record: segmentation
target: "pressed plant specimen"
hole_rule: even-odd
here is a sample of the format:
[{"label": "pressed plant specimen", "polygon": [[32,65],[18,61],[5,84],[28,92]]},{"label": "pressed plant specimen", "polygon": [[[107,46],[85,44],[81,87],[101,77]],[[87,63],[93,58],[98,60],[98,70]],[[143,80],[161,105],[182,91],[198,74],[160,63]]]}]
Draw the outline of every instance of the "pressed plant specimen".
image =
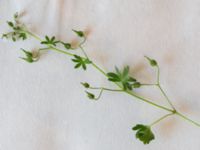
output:
[{"label": "pressed plant specimen", "polygon": [[[30,37],[31,37],[39,41],[41,45],[41,47],[37,49],[37,52],[30,51],[23,49],[21,49],[25,56],[20,58],[29,63],[38,62],[39,58],[43,51],[53,51],[69,56],[74,64],[74,69],[82,69],[86,71],[88,67],[92,67],[99,71],[99,73],[103,74],[108,81],[116,85],[116,88],[113,89],[108,87],[98,87],[90,85],[88,82],[81,82],[82,86],[86,89],[85,91],[88,98],[95,101],[100,99],[102,95],[105,91],[116,92],[121,92],[125,93],[129,95],[133,98],[148,104],[158,109],[161,109],[167,113],[163,116],[162,116],[156,120],[148,124],[137,124],[132,127],[132,129],[136,134],[136,138],[143,142],[144,144],[148,144],[156,138],[152,131],[152,127],[156,124],[168,117],[175,115],[180,117],[184,120],[198,127],[200,127],[199,123],[187,117],[178,111],[173,104],[162,87],[160,81],[160,68],[156,60],[149,57],[145,56],[145,58],[150,65],[156,72],[156,82],[152,84],[145,84],[140,82],[134,77],[130,75],[129,66],[122,68],[115,67],[114,71],[107,72],[102,69],[90,58],[88,56],[83,46],[86,41],[86,37],[83,31],[77,30],[72,30],[80,39],[79,43],[75,48],[71,43],[58,40],[55,36],[51,37],[46,35],[43,39],[28,30],[24,24],[20,22],[18,12],[14,16],[14,21],[8,21],[7,23],[11,30],[11,31],[2,35],[2,38],[10,39],[14,42],[21,40],[25,40]],[[144,97],[138,94],[135,90],[144,86],[152,86],[157,87],[166,100],[170,107],[170,108],[156,103],[152,100]],[[73,52],[79,50],[82,52],[82,55],[78,55]],[[92,90],[99,91],[98,95],[93,94]],[[57,48],[58,45],[63,47],[63,49]]]}]

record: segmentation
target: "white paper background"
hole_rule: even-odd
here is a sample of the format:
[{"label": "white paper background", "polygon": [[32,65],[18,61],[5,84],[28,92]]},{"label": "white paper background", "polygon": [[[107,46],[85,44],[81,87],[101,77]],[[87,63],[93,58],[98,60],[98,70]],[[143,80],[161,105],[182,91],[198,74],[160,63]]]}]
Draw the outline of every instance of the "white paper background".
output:
[{"label": "white paper background", "polygon": [[[157,139],[149,145],[144,145],[136,139],[131,129],[136,123],[148,124],[166,112],[137,101],[125,94],[113,93],[105,93],[99,101],[95,102],[87,99],[79,82],[87,81],[96,85],[102,85],[115,88],[100,73],[91,68],[86,72],[73,69],[73,65],[68,57],[53,52],[49,52],[43,55],[39,62],[32,64],[25,63],[18,58],[22,54],[19,48],[34,49],[39,47],[39,43],[32,39],[25,42],[13,42],[1,40],[0,45],[0,149],[5,150],[118,150],[124,149],[129,150],[169,150],[198,150],[200,146],[200,129],[176,117],[164,121],[153,128]],[[150,82],[155,80],[155,71],[150,68],[143,57],[145,55],[155,58],[161,66],[161,81],[169,96],[180,111],[198,121],[200,113],[199,91],[200,73],[200,0],[194,0],[81,0],[0,0],[0,33],[8,31],[6,23],[16,11],[24,13],[22,19],[33,32],[41,36],[48,35],[54,35],[58,38],[67,41],[77,39],[70,29],[82,29],[89,33],[87,42],[85,46],[90,57],[106,70],[112,70],[115,65],[119,66],[130,65],[132,75],[136,76],[140,81]],[[137,92],[150,97],[160,104],[167,105],[156,89],[143,88]]]}]

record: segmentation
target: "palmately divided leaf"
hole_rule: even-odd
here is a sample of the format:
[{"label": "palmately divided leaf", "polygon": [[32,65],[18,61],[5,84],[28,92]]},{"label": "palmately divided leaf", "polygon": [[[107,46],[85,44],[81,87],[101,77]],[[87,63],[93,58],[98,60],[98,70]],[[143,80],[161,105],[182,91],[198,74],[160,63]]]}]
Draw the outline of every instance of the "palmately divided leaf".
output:
[{"label": "palmately divided leaf", "polygon": [[117,67],[115,67],[115,71],[117,72],[113,73],[115,72],[111,72],[107,73],[108,79],[108,80],[113,82],[117,82],[121,83],[121,86],[122,84],[124,90],[132,90],[133,85],[137,80],[134,78],[130,76],[129,75],[129,66],[125,66],[121,72]]},{"label": "palmately divided leaf", "polygon": [[19,36],[19,38],[23,38],[21,39],[23,40],[27,39],[27,35],[24,33],[20,33]]},{"label": "palmately divided leaf", "polygon": [[114,73],[110,72],[111,73],[107,73],[108,77],[109,77],[108,80],[115,82],[120,82],[121,81],[118,75]]},{"label": "palmately divided leaf", "polygon": [[51,37],[51,38],[47,36],[45,36],[45,40],[40,42],[42,43],[41,44],[51,45],[56,46],[56,44],[60,42],[61,41],[55,40],[55,36]]},{"label": "palmately divided leaf", "polygon": [[26,57],[22,57],[21,59],[25,60],[25,61],[30,63],[34,62],[33,55],[32,53],[23,49],[22,50],[24,53]]},{"label": "palmately divided leaf", "polygon": [[74,59],[71,60],[76,63],[75,67],[73,68],[77,68],[82,67],[84,71],[85,70],[87,69],[87,65],[93,63],[87,58],[83,58],[77,55],[74,55]]},{"label": "palmately divided leaf", "polygon": [[10,39],[14,42],[21,39],[23,40],[27,39],[27,34],[24,30],[25,26],[18,21],[17,18],[18,20],[18,15],[16,14],[14,15],[14,19],[13,23],[12,21],[7,21],[8,26],[13,30],[7,33],[4,33],[2,36],[2,38]]},{"label": "palmately divided leaf", "polygon": [[33,53],[23,49],[21,49],[24,53],[26,57],[21,57],[21,59],[25,60],[27,62],[32,63],[38,60],[39,56],[38,58],[38,54],[37,57],[33,55]]},{"label": "palmately divided leaf", "polygon": [[149,144],[153,139],[154,141],[155,137],[151,130],[150,126],[139,124],[138,124],[131,129],[135,131],[136,131],[136,138],[143,142],[145,144]]}]

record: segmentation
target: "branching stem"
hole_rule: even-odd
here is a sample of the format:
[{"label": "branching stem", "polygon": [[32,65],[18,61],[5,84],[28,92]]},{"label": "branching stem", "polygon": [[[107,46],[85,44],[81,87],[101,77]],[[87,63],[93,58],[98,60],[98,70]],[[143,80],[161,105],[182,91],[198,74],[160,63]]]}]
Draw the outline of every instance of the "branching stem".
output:
[{"label": "branching stem", "polygon": [[171,113],[167,114],[158,119],[149,125],[151,127],[158,123],[164,119],[172,115],[174,115],[174,113]]},{"label": "branching stem", "polygon": [[157,84],[157,86],[160,90],[163,95],[167,101],[173,109],[174,110],[176,110],[174,106],[164,91],[160,85],[161,84]]},{"label": "branching stem", "polygon": [[169,98],[163,89],[160,84],[160,69],[158,65],[157,66],[157,84],[156,85],[159,89],[169,104],[173,109],[174,110],[176,110],[174,106]]},{"label": "branching stem", "polygon": [[[166,99],[170,105],[173,109],[170,109],[166,107],[155,103],[141,96],[140,96],[133,92],[132,91],[124,90],[123,89],[118,83],[114,83],[121,89],[119,90],[115,90],[104,88],[100,88],[101,90],[99,96],[95,99],[99,99],[101,96],[104,90],[120,92],[128,93],[127,94],[136,98],[144,102],[163,110],[170,112],[170,114],[168,114],[160,118],[150,125],[151,126],[159,122],[167,117],[172,115],[176,115],[189,122],[199,127],[200,127],[200,124],[192,120],[180,113],[176,111],[176,110],[166,94],[160,85],[160,70],[158,65],[157,67],[157,84],[141,84],[144,86],[155,86],[155,85],[159,88]],[[45,48],[45,50],[50,49],[57,52],[65,54],[69,56],[74,56],[74,54],[70,53],[52,46],[47,47],[49,48]],[[94,63],[92,61],[92,66],[105,76],[107,77],[107,76],[106,72],[99,67]],[[23,32],[28,34],[34,38],[40,41],[41,43],[42,39],[41,38],[32,33],[28,31],[23,31]],[[78,46],[81,48],[82,48],[82,44],[86,41],[85,40]],[[86,58],[82,57],[82,58],[86,59],[87,57]],[[84,54],[85,52],[83,48]],[[86,54],[85,56],[87,56]]]}]

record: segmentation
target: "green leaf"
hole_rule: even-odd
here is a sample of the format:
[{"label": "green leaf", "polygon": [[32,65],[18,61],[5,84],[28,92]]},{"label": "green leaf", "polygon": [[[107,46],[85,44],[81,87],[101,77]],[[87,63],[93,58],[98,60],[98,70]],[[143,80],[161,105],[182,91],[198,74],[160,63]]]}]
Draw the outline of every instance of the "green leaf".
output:
[{"label": "green leaf", "polygon": [[77,55],[74,55],[74,58],[71,60],[76,64],[74,68],[78,68],[82,67],[84,71],[85,70],[87,69],[87,65],[93,63],[87,58],[83,58]]},{"label": "green leaf", "polygon": [[30,52],[23,49],[21,49],[25,54],[27,57],[33,57],[33,54]]},{"label": "green leaf", "polygon": [[25,55],[27,57],[19,57],[22,59],[26,61],[27,62],[31,63],[35,62],[37,58],[33,56],[33,53],[25,50],[23,49],[21,49]]},{"label": "green leaf", "polygon": [[122,85],[124,90],[132,90],[132,84],[136,82],[136,79],[130,76],[129,75],[129,66],[125,66],[121,72],[116,66],[115,68],[115,72],[111,72],[107,73],[108,79],[109,81],[114,82],[118,82]]},{"label": "green leaf", "polygon": [[84,37],[84,32],[83,31],[79,31],[72,29],[72,31],[76,33],[79,37]]},{"label": "green leaf", "polygon": [[49,37],[46,35],[45,37],[46,41],[50,41]]},{"label": "green leaf", "polygon": [[86,93],[89,99],[93,99],[94,100],[95,99],[95,95],[92,93],[86,91]]},{"label": "green leaf", "polygon": [[135,78],[131,77],[129,77],[129,81],[132,82],[136,82],[137,80]]},{"label": "green leaf", "polygon": [[121,80],[119,76],[117,74],[110,72],[111,73],[107,73],[108,79],[110,81],[116,82],[120,82]]},{"label": "green leaf", "polygon": [[27,39],[27,35],[24,33],[20,33],[19,36],[19,38],[23,38],[21,39],[23,40]]},{"label": "green leaf", "polygon": [[54,42],[53,41],[55,40],[55,36],[53,36],[50,41]]},{"label": "green leaf", "polygon": [[14,26],[13,29],[14,30],[19,32],[20,35],[19,29],[20,31],[21,29],[22,28],[18,26]]},{"label": "green leaf", "polygon": [[131,129],[135,131],[136,131],[136,138],[143,142],[145,144],[149,144],[153,139],[154,141],[155,137],[151,130],[150,126],[139,124],[138,124]]},{"label": "green leaf", "polygon": [[31,58],[20,58],[22,59],[29,63],[31,63],[35,61]]},{"label": "green leaf", "polygon": [[26,31],[22,30],[24,29],[24,25],[21,24],[16,21],[16,17],[18,17],[16,13],[14,16],[15,21],[14,19],[14,22],[10,21],[7,21],[8,26],[13,29],[12,30],[12,31],[8,33],[5,33],[3,37],[8,38],[6,39],[10,39],[14,42],[20,39],[24,40],[28,38],[27,37]]},{"label": "green leaf", "polygon": [[153,67],[158,65],[156,60],[150,58],[146,56],[144,56],[149,62],[152,67],[153,65]]},{"label": "green leaf", "polygon": [[56,40],[54,35],[52,38],[51,36],[51,38],[47,36],[45,36],[45,40],[41,41],[41,45],[42,44],[48,45],[57,46],[55,45],[61,41]]},{"label": "green leaf", "polygon": [[128,76],[129,72],[129,66],[125,66],[127,67],[124,67],[123,74],[124,77]]}]

